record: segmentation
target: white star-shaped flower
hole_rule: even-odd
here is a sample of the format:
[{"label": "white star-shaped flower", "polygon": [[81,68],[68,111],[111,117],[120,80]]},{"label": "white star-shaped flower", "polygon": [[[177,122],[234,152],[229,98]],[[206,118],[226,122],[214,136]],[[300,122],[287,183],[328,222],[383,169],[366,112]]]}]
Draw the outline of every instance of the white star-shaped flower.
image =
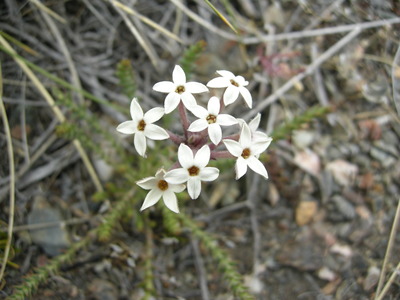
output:
[{"label": "white star-shaped flower", "polygon": [[172,184],[167,182],[164,178],[166,173],[164,169],[161,169],[156,172],[155,177],[148,177],[141,180],[136,183],[142,188],[150,191],[147,195],[140,210],[143,210],[157,203],[162,196],[165,205],[172,211],[179,214],[179,210],[175,193],[180,193],[185,189],[185,185],[181,184]]},{"label": "white star-shaped flower", "polygon": [[130,112],[132,119],[131,121],[126,121],[120,124],[116,129],[119,132],[125,134],[134,134],[134,145],[136,150],[141,156],[145,157],[146,147],[146,138],[153,140],[161,140],[168,139],[169,135],[164,129],[159,126],[152,124],[160,119],[164,114],[164,109],[159,107],[151,109],[144,114],[142,109],[138,103],[136,98],[133,98],[130,107]]},{"label": "white star-shaped flower", "polygon": [[249,108],[252,108],[252,97],[250,93],[247,88],[244,87],[248,85],[248,82],[241,76],[235,76],[231,71],[220,70],[216,72],[223,77],[218,77],[211,80],[207,83],[207,86],[213,88],[226,88],[223,96],[225,105],[228,105],[236,101],[240,93],[243,97],[245,101]]},{"label": "white star-shaped flower", "polygon": [[185,144],[181,144],[178,149],[178,159],[182,168],[174,169],[168,172],[164,177],[167,182],[173,184],[181,184],[187,182],[187,189],[189,194],[192,199],[197,199],[201,191],[201,181],[214,181],[219,175],[219,169],[212,167],[206,167],[210,159],[210,149],[206,144],[193,155],[193,151]]},{"label": "white star-shaped flower", "polygon": [[224,139],[223,141],[227,149],[233,156],[238,157],[235,165],[236,175],[236,179],[241,178],[247,171],[247,167],[248,167],[257,173],[263,176],[267,179],[268,175],[267,171],[264,165],[260,162],[258,158],[260,154],[266,150],[269,145],[271,141],[259,142],[253,142],[252,137],[251,130],[247,124],[243,124],[242,129],[240,135],[239,141],[236,141],[228,139]]},{"label": "white star-shaped flower", "polygon": [[181,100],[187,109],[191,110],[197,104],[195,99],[192,94],[207,92],[208,88],[204,85],[200,83],[196,82],[186,82],[186,76],[182,68],[178,65],[176,65],[173,71],[172,76],[173,81],[164,81],[156,83],[153,87],[154,90],[160,92],[164,93],[168,93],[165,99],[164,105],[166,114],[172,112],[178,105]]},{"label": "white star-shaped flower", "polygon": [[220,110],[220,100],[216,97],[211,97],[208,103],[207,109],[199,106],[192,110],[192,113],[199,119],[194,121],[189,127],[187,131],[198,132],[204,130],[208,127],[208,132],[210,139],[215,145],[219,144],[222,138],[222,133],[221,126],[231,126],[239,122],[232,116],[228,114],[219,114]]},{"label": "white star-shaped flower", "polygon": [[[258,113],[255,118],[250,121],[248,125],[251,131],[252,137],[252,142],[255,143],[259,142],[264,143],[268,143],[268,147],[271,142],[272,142],[272,138],[265,133],[261,131],[257,131],[261,119],[261,115],[262,114]],[[239,124],[242,126],[247,123],[242,119],[237,119]]]}]

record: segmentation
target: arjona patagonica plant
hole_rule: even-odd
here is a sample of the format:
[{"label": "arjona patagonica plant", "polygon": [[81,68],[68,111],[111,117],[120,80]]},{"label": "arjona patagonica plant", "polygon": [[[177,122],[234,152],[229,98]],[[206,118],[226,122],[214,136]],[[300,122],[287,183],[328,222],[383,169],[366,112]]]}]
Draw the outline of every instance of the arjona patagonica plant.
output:
[{"label": "arjona patagonica plant", "polygon": [[[242,96],[247,106],[252,108],[252,96],[246,87],[249,83],[241,76],[236,76],[228,71],[216,71],[220,76],[209,81],[206,86],[197,82],[187,82],[185,73],[181,67],[176,65],[172,74],[172,81],[161,81],[152,86],[155,91],[167,94],[164,103],[164,108],[159,107],[153,108],[144,113],[136,98],[132,100],[130,108],[131,120],[122,123],[116,128],[121,134],[134,134],[134,146],[139,155],[146,157],[147,139],[156,140],[169,139],[178,145],[178,162],[174,163],[169,170],[159,169],[154,177],[148,177],[136,182],[141,187],[149,191],[141,208],[143,210],[157,203],[161,197],[168,208],[174,212],[179,213],[176,193],[181,193],[186,187],[189,195],[193,199],[197,199],[201,193],[201,181],[213,181],[218,178],[219,172],[218,168],[208,166],[210,160],[225,158],[231,158],[236,159],[235,170],[237,179],[241,178],[249,168],[267,179],[268,174],[263,163],[259,161],[259,155],[267,149],[273,139],[266,134],[257,130],[260,122],[260,114],[247,124],[244,120],[236,118],[228,114],[221,113],[226,105],[230,105]],[[161,119],[164,114],[168,114],[175,110],[178,107],[180,119],[183,127],[183,137],[165,130],[154,123]],[[209,99],[207,109],[197,104],[194,94],[204,93],[209,91],[207,87],[225,89],[221,99],[214,96]],[[223,138],[221,126],[238,126],[238,134]],[[190,123],[187,114],[187,110],[193,114],[194,120]]]}]

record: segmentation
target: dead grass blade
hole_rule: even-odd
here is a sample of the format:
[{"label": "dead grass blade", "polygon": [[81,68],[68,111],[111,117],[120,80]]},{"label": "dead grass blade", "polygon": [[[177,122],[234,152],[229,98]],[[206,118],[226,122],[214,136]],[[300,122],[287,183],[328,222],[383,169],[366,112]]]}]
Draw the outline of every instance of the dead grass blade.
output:
[{"label": "dead grass blade", "polygon": [[400,219],[400,199],[399,199],[394,220],[393,221],[392,227],[384,259],[376,292],[375,300],[380,300],[382,299],[393,282],[400,269],[400,263],[399,263],[391,276],[382,291],[382,287],[385,279],[387,266],[388,262],[390,258],[394,242],[395,242],[398,227]]},{"label": "dead grass blade", "polygon": [[7,142],[7,147],[10,172],[10,180],[9,184],[10,188],[9,195],[10,195],[9,206],[9,218],[7,232],[7,240],[4,252],[3,262],[1,266],[0,273],[0,282],[2,281],[5,270],[10,252],[13,233],[14,218],[15,208],[15,168],[14,161],[13,148],[11,134],[6,111],[2,97],[3,91],[2,77],[1,64],[0,65],[0,109]]},{"label": "dead grass blade", "polygon": [[145,37],[140,34],[140,33],[128,17],[124,10],[120,8],[117,4],[113,3],[116,1],[111,1],[112,4],[116,10],[120,15],[128,28],[139,43],[150,59],[151,62],[155,68],[159,67],[160,65],[160,60],[156,52],[151,44],[152,43],[147,42]]},{"label": "dead grass blade", "polygon": [[234,34],[238,34],[237,30],[236,29],[224,16],[210,1],[206,0],[203,1],[217,14],[217,16],[234,32],[236,33]]},{"label": "dead grass blade", "polygon": [[44,5],[37,0],[30,0],[30,2],[37,6],[39,9],[43,11],[49,15],[50,15],[55,19],[64,24],[68,23],[67,22],[64,18],[59,15]]},{"label": "dead grass blade", "polygon": [[156,23],[150,19],[140,14],[131,8],[120,2],[115,0],[111,0],[111,3],[115,6],[121,9],[127,13],[136,17],[144,23],[165,35],[165,36],[183,44],[185,42],[175,34],[164,28],[160,26]]},{"label": "dead grass blade", "polygon": [[[62,123],[66,121],[66,119],[64,115],[57,105],[56,105],[54,100],[50,94],[44,86],[24,61],[15,56],[16,53],[7,41],[0,35],[0,44],[9,52],[13,54],[14,59],[21,68],[30,79],[38,90],[42,95],[47,102],[59,121]],[[81,157],[97,190],[99,191],[103,191],[103,187],[97,174],[87,154],[78,140],[74,140],[73,143]]]}]

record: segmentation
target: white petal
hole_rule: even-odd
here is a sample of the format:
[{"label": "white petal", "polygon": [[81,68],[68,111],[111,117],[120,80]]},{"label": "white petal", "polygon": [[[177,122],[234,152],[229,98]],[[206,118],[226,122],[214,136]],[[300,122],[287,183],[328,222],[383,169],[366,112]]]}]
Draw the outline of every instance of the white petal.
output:
[{"label": "white petal", "polygon": [[146,124],[153,123],[161,119],[163,116],[165,112],[164,108],[158,107],[156,107],[151,109],[144,114],[143,120],[144,120]]},{"label": "white petal", "polygon": [[136,184],[140,186],[142,188],[148,190],[155,188],[157,184],[158,180],[154,177],[148,177],[143,179],[142,179],[136,182]]},{"label": "white petal", "polygon": [[243,151],[243,147],[236,141],[228,139],[224,139],[223,142],[228,151],[234,156],[236,157],[240,157]]},{"label": "white petal", "polygon": [[167,95],[167,96],[164,103],[165,113],[167,114],[175,110],[179,103],[181,98],[179,94],[175,92],[172,92]]},{"label": "white petal", "polygon": [[246,160],[242,157],[239,157],[236,162],[235,167],[236,175],[236,179],[238,179],[242,177],[247,171],[247,164]]},{"label": "white petal", "polygon": [[270,139],[258,140],[253,140],[253,142],[250,148],[252,154],[254,155],[258,155],[262,153],[267,149],[270,144],[272,140],[272,138],[268,138]]},{"label": "white petal", "polygon": [[248,84],[248,82],[243,78],[245,77],[238,75],[240,76],[236,76],[234,79],[235,82],[238,83],[239,86],[247,86]]},{"label": "white petal", "polygon": [[198,132],[203,130],[207,128],[209,126],[208,122],[204,119],[198,119],[191,123],[191,124],[188,129],[188,131],[194,132]]},{"label": "white petal", "polygon": [[245,122],[242,126],[242,129],[240,135],[239,141],[240,145],[244,148],[250,148],[251,144],[251,131],[249,127]]},{"label": "white petal", "polygon": [[208,145],[203,145],[196,153],[194,159],[194,165],[195,165],[201,169],[207,165],[210,159],[210,153],[211,155],[210,149]]},{"label": "white petal", "polygon": [[138,102],[136,98],[133,98],[130,105],[130,112],[132,119],[133,120],[135,121],[143,119],[143,111]]},{"label": "white petal", "polygon": [[185,182],[189,179],[189,174],[187,170],[188,169],[179,168],[178,169],[174,169],[170,171],[165,174],[164,178],[168,183],[175,184],[181,184]]},{"label": "white petal", "polygon": [[126,121],[122,123],[118,125],[119,126],[115,129],[119,132],[125,134],[133,134],[137,132],[137,127],[138,123],[134,121]]},{"label": "white petal", "polygon": [[217,123],[223,126],[230,126],[238,123],[238,120],[234,117],[228,114],[219,114],[217,117]]},{"label": "white petal", "polygon": [[151,190],[146,196],[146,197],[142,206],[140,209],[140,211],[141,211],[157,203],[160,198],[162,194],[162,192],[158,190]]},{"label": "white petal", "polygon": [[189,82],[185,84],[185,91],[191,93],[198,94],[196,93],[201,93],[209,91],[207,87],[204,84],[196,82]]},{"label": "white petal", "polygon": [[249,108],[252,108],[252,97],[250,93],[247,88],[243,87],[239,87],[239,91],[240,93],[243,97],[245,101]]},{"label": "white petal", "polygon": [[172,211],[176,213],[179,213],[178,203],[177,202],[177,198],[173,191],[172,191],[168,189],[163,194],[163,199],[164,203],[168,209],[169,208]]},{"label": "white petal", "polygon": [[260,142],[267,142],[271,143],[272,142],[272,138],[270,136],[265,133],[261,131],[256,131],[254,132],[253,133],[253,143]]},{"label": "white petal", "polygon": [[203,181],[212,181],[219,177],[219,173],[219,169],[218,169],[214,167],[206,167],[202,169],[199,175],[199,178]]},{"label": "white petal", "polygon": [[168,190],[169,189],[175,193],[179,193],[183,191],[184,189],[185,191],[186,186],[183,184],[171,184],[170,182]]},{"label": "white petal", "polygon": [[225,91],[224,96],[223,94],[224,104],[227,105],[228,105],[232,103],[237,100],[237,99],[239,95],[239,90],[236,86],[230,85],[229,85]]},{"label": "white petal", "polygon": [[207,86],[213,88],[223,88],[227,87],[231,84],[229,80],[229,79],[222,77],[218,77],[211,80],[207,83]]},{"label": "white petal", "polygon": [[164,129],[157,125],[153,124],[147,124],[144,131],[145,136],[150,139],[155,140],[161,140],[168,139],[169,137],[169,135]]},{"label": "white petal", "polygon": [[172,75],[173,81],[176,85],[184,85],[186,82],[186,76],[183,69],[178,65],[177,64],[174,68]]},{"label": "white petal", "polygon": [[220,100],[216,97],[215,96],[210,98],[207,107],[207,109],[210,114],[217,116],[220,112]]},{"label": "white petal", "polygon": [[145,136],[143,132],[137,132],[134,137],[134,144],[135,148],[139,155],[145,157],[146,147],[146,140]]},{"label": "white petal", "polygon": [[203,107],[199,105],[196,105],[191,111],[197,118],[204,119],[209,115],[209,112]]},{"label": "white petal", "polygon": [[208,132],[210,140],[214,143],[213,144],[217,145],[221,142],[222,136],[222,131],[220,125],[216,123],[212,124],[211,123],[208,127]]},{"label": "white petal", "polygon": [[252,156],[250,156],[247,160],[248,166],[255,172],[263,176],[267,179],[268,179],[268,174],[266,169],[262,162],[259,161],[256,157]]},{"label": "white petal", "polygon": [[235,79],[235,75],[232,72],[224,70],[219,70],[215,72],[219,73],[218,74],[226,78],[231,79]]},{"label": "white petal", "polygon": [[181,98],[183,103],[186,108],[192,111],[193,110],[197,107],[198,107],[197,103],[194,97],[191,93],[187,92],[185,92],[181,94]]},{"label": "white petal", "polygon": [[187,188],[189,195],[192,199],[197,199],[200,194],[201,190],[201,183],[200,178],[196,177],[190,177],[187,183]]},{"label": "white petal", "polygon": [[261,114],[259,113],[248,123],[250,124],[248,124],[250,128],[253,133],[258,129],[261,118]]},{"label": "white petal", "polygon": [[180,144],[179,148],[178,149],[178,159],[181,166],[185,169],[187,169],[193,166],[194,162],[194,159],[193,152],[188,146],[184,144]]},{"label": "white petal", "polygon": [[176,90],[176,86],[173,82],[169,81],[163,81],[157,83],[153,86],[153,90],[158,91],[156,92],[169,93],[173,92]]}]

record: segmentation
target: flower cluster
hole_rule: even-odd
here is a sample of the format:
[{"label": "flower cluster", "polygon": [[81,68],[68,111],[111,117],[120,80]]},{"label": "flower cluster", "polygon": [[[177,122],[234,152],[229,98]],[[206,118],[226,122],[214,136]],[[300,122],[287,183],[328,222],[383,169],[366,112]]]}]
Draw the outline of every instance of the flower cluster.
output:
[{"label": "flower cluster", "polygon": [[[260,114],[247,124],[244,120],[236,118],[228,114],[221,113],[224,107],[235,102],[241,94],[248,108],[252,108],[252,96],[246,87],[249,83],[241,76],[236,76],[228,71],[216,71],[220,76],[209,81],[206,86],[197,82],[187,82],[185,73],[181,67],[176,65],[172,74],[172,81],[163,81],[155,84],[152,88],[156,91],[167,94],[164,103],[164,108],[159,107],[153,108],[144,113],[136,98],[132,100],[130,108],[131,120],[123,122],[117,127],[117,131],[124,134],[134,134],[134,147],[140,156],[146,157],[147,139],[154,140],[160,140],[169,139],[178,145],[178,162],[167,171],[159,169],[154,177],[148,177],[136,182],[141,187],[149,191],[141,208],[143,210],[155,204],[162,198],[166,206],[174,212],[179,213],[176,193],[181,193],[186,187],[189,195],[193,199],[197,199],[201,193],[201,181],[214,181],[219,175],[219,171],[216,167],[208,167],[209,161],[221,158],[236,158],[235,168],[237,180],[247,172],[248,167],[267,179],[268,175],[266,168],[259,159],[259,155],[267,149],[272,140],[266,133],[257,130],[260,122]],[[180,136],[165,130],[154,123],[162,118],[164,114],[168,114],[178,108],[184,134]],[[209,92],[208,88],[221,88],[225,89],[221,99],[214,96],[209,99],[207,109],[197,104],[194,94]],[[221,126],[234,126],[239,126],[239,133],[223,138]],[[191,112],[196,119],[190,123],[187,115],[187,111]],[[220,146],[227,149],[218,150]]]}]

